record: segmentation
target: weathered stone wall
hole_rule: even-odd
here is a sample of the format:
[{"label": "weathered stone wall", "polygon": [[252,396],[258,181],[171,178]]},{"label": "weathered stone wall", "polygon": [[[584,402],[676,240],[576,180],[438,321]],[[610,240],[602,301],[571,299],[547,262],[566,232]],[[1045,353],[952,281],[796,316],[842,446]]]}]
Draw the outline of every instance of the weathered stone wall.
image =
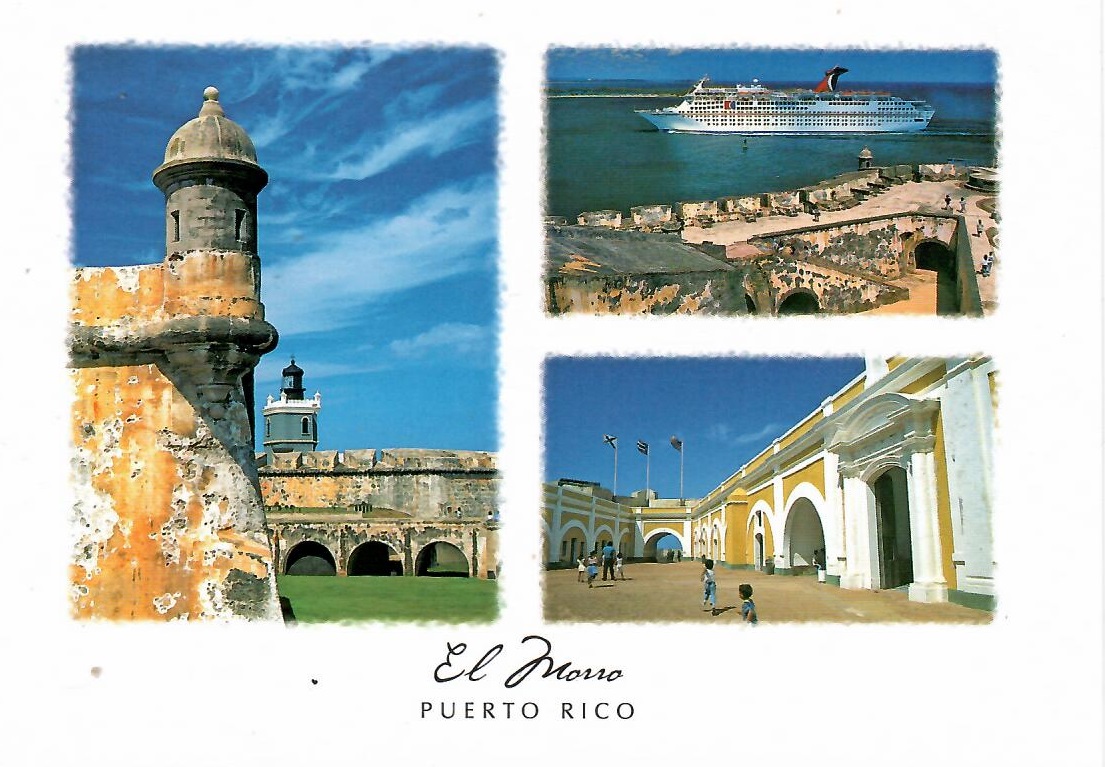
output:
[{"label": "weathered stone wall", "polygon": [[729,314],[745,312],[744,270],[720,270],[710,272],[646,275],[557,276],[549,281],[550,298],[549,305],[558,313],[623,314]]},{"label": "weathered stone wall", "polygon": [[938,216],[904,215],[881,217],[810,228],[756,238],[749,242],[784,257],[804,258],[815,257],[829,261],[849,269],[885,279],[896,279],[914,269],[913,252],[917,243],[927,240],[937,240],[951,248],[953,242],[956,224],[954,218]]},{"label": "weathered stone wall", "polygon": [[820,312],[843,313],[860,312],[905,298],[907,294],[905,290],[857,275],[835,270],[829,264],[820,264],[805,260],[778,259],[767,269],[775,299],[775,310],[795,291],[807,291],[817,296]]},{"label": "weathered stone wall", "polygon": [[73,558],[71,568],[73,613],[78,617],[120,619],[279,618],[271,556],[252,453],[252,437],[242,380],[276,340],[275,330],[265,322],[256,291],[255,259],[244,253],[196,252],[160,265],[76,270],[72,287],[70,363],[74,394],[72,413]]},{"label": "weathered stone wall", "polygon": [[363,505],[390,510],[418,520],[443,519],[483,519],[497,511],[498,478],[495,457],[492,453],[421,450],[383,450],[378,460],[371,449],[341,453],[326,451],[277,455],[274,465],[264,465],[259,468],[261,492],[265,507],[332,508],[352,508]]}]

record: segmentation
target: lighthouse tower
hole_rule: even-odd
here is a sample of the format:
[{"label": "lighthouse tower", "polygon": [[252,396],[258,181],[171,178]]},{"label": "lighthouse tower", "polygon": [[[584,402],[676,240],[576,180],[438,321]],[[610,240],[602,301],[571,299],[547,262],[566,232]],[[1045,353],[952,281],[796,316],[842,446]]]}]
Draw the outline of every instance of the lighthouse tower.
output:
[{"label": "lighthouse tower", "polygon": [[266,452],[315,451],[318,443],[317,417],[321,407],[321,394],[316,392],[311,399],[304,399],[303,376],[304,372],[295,362],[294,357],[282,373],[282,386],[279,400],[275,399],[270,395],[263,410],[264,426],[264,437],[263,444]]}]

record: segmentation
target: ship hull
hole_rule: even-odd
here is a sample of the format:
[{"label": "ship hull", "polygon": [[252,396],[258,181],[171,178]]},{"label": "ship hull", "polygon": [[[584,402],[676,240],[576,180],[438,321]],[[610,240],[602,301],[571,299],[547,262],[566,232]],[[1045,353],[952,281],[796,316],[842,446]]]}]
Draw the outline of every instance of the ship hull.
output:
[{"label": "ship hull", "polygon": [[672,133],[694,133],[756,135],[822,135],[843,134],[908,133],[923,131],[928,125],[929,119],[888,121],[880,125],[836,126],[802,126],[791,124],[784,124],[764,126],[714,125],[678,113],[661,110],[637,110],[636,113],[661,131]]}]

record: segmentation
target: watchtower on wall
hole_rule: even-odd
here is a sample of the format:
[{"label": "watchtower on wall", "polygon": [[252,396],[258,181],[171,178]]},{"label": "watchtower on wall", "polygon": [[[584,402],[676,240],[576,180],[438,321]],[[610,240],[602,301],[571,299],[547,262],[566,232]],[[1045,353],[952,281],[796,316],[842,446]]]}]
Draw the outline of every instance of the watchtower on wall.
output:
[{"label": "watchtower on wall", "polygon": [[75,397],[72,414],[74,541],[71,574],[73,613],[80,618],[143,619],[194,619],[279,618],[272,557],[253,452],[252,393],[254,368],[261,356],[276,346],[277,331],[264,319],[257,252],[256,197],[268,181],[246,131],[225,116],[214,87],[207,88],[199,114],[174,133],[152,180],[165,195],[166,233],[165,260],[156,265],[75,269],[72,287],[70,365]]},{"label": "watchtower on wall", "polygon": [[304,372],[295,362],[294,357],[282,373],[282,386],[279,400],[270,395],[263,410],[264,426],[264,448],[266,452],[284,453],[289,452],[309,452],[316,449],[318,442],[318,414],[321,408],[321,396],[317,391],[312,399],[304,399],[303,376]]}]

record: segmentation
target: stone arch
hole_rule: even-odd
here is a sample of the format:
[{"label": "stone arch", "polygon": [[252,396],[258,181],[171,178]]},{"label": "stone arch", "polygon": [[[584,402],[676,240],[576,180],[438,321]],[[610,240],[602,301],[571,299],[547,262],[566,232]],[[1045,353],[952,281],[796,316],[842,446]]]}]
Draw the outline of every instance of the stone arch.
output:
[{"label": "stone arch", "polygon": [[936,277],[936,310],[939,315],[960,314],[960,294],[957,273],[955,252],[947,245],[940,240],[928,238],[918,243],[913,250],[914,265],[917,270],[932,271]]},{"label": "stone arch", "polygon": [[[574,563],[577,557],[585,554],[589,551],[587,530],[583,524],[576,520],[572,520],[561,526],[556,541],[556,549],[550,553],[557,557],[551,561],[557,561]],[[564,551],[565,536],[573,530],[577,530],[581,533],[578,538],[573,535],[568,540],[569,544],[568,551]]]},{"label": "stone arch", "polygon": [[285,558],[284,575],[328,575],[332,576],[337,574],[337,564],[333,555],[325,545],[313,540],[305,540],[294,545],[288,552]]},{"label": "stone arch", "polygon": [[386,542],[375,540],[371,540],[362,543],[353,549],[348,558],[346,571],[348,576],[380,576],[403,575],[402,553]]},{"label": "stone arch", "polygon": [[614,542],[614,536],[613,531],[608,525],[604,524],[595,528],[593,540],[591,542],[592,550],[600,549],[605,541]]},{"label": "stone arch", "polygon": [[795,288],[780,297],[776,311],[776,315],[796,315],[815,314],[821,311],[819,296],[813,291],[807,288]]},{"label": "stone arch", "polygon": [[451,541],[439,540],[434,540],[421,547],[415,562],[415,575],[430,577],[469,577],[471,568],[468,559],[460,547]]},{"label": "stone arch", "polygon": [[761,567],[769,560],[773,560],[775,552],[774,531],[775,520],[771,505],[761,498],[753,504],[748,513],[747,522],[759,537],[756,543],[761,549]]},{"label": "stone arch", "polygon": [[823,525],[818,509],[809,497],[803,495],[795,499],[788,510],[784,530],[784,539],[783,546],[787,569],[796,574],[811,573],[816,571],[815,562],[819,560],[814,554],[825,547],[825,538]]},{"label": "stone arch", "polygon": [[645,540],[642,553],[644,559],[657,560],[658,554],[656,546],[659,540],[669,534],[674,536],[678,539],[684,555],[689,555],[687,543],[680,531],[673,528],[665,528],[653,529]]},{"label": "stone arch", "polygon": [[616,551],[620,552],[623,556],[623,558],[629,556],[630,552],[626,550],[623,543],[628,535],[630,538],[630,545],[632,542],[632,530],[628,528],[623,527],[617,537],[617,539],[614,543]]}]

